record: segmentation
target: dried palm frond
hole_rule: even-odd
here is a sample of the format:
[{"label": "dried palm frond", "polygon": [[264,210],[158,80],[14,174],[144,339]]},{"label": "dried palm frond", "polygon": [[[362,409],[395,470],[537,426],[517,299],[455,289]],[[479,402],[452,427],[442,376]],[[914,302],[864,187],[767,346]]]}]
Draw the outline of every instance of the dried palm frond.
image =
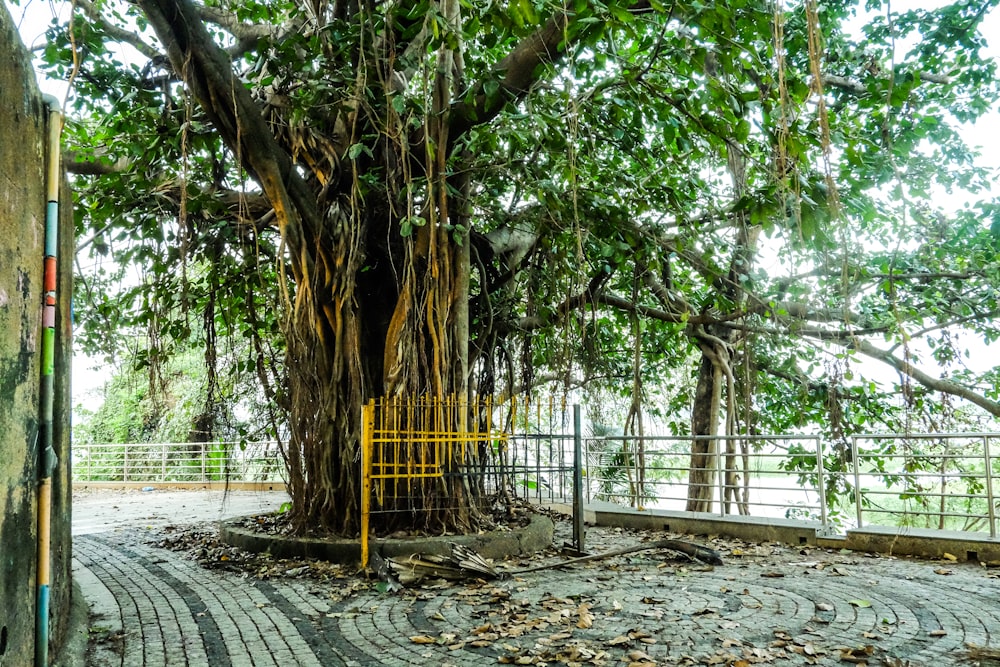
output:
[{"label": "dried palm frond", "polygon": [[487,579],[495,579],[499,576],[496,570],[479,554],[470,548],[457,544],[451,544],[451,555],[414,554],[406,557],[388,558],[388,565],[401,582],[405,584],[416,582],[426,577],[441,578],[456,581],[478,578]]}]

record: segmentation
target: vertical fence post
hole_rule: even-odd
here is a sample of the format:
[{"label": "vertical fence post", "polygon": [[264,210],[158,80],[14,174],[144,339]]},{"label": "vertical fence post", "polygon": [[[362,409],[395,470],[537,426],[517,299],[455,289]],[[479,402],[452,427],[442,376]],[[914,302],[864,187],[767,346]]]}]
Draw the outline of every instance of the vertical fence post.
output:
[{"label": "vertical fence post", "polygon": [[128,479],[128,444],[125,444],[123,451],[123,476],[122,481],[127,483]]},{"label": "vertical fence post", "polygon": [[166,481],[167,459],[167,444],[161,444],[161,474],[160,481],[161,483]]},{"label": "vertical fence post", "polygon": [[573,437],[574,447],[573,470],[573,537],[575,550],[579,553],[584,552],[584,517],[582,461],[582,427],[581,408],[580,404],[573,404]]},{"label": "vertical fence post", "polygon": [[542,476],[541,469],[541,440],[543,436],[543,429],[547,428],[550,433],[547,435],[551,442],[551,412],[549,416],[549,422],[547,426],[543,425],[541,408],[542,402],[540,398],[536,402],[536,414],[538,433],[535,439],[535,493],[537,502],[541,503]]},{"label": "vertical fence post", "polygon": [[851,444],[852,450],[852,460],[854,471],[854,478],[855,486],[854,490],[855,498],[856,514],[857,528],[863,528],[861,491],[859,466],[860,466],[857,442],[857,436],[852,436]]},{"label": "vertical fence post", "polygon": [[[560,434],[558,450],[559,454],[559,460],[558,464],[559,490],[558,494],[560,499],[565,499],[566,465],[566,437],[565,439],[567,420],[566,399],[564,394],[561,401]],[[550,488],[550,498],[551,500],[555,492],[555,488]]]},{"label": "vertical fence post", "polygon": [[988,515],[990,534],[991,538],[997,538],[996,515],[994,500],[993,476],[990,447],[989,444],[990,436],[986,434],[983,438],[983,444],[985,463],[985,473],[986,477],[985,481],[988,506]]},{"label": "vertical fence post", "polygon": [[816,440],[816,450],[817,462],[816,466],[817,476],[817,489],[820,501],[821,523],[822,529],[825,534],[829,529],[828,522],[828,512],[825,493],[825,474],[823,456],[823,438],[817,435]]},{"label": "vertical fence post", "polygon": [[722,442],[717,433],[714,437],[716,453],[716,471],[718,479],[719,501],[719,512],[720,516],[724,516],[726,512],[725,509],[725,475],[723,469],[723,461]]},{"label": "vertical fence post", "polygon": [[370,520],[371,481],[372,443],[374,424],[374,398],[363,407],[362,432],[362,443],[361,462],[362,466],[361,503],[361,569],[367,567],[369,556],[369,546],[368,535]]}]

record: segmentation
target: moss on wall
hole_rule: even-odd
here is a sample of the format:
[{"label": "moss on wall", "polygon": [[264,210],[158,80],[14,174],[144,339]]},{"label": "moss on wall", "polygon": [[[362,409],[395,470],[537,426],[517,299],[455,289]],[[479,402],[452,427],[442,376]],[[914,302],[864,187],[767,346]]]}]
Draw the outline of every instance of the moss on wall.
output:
[{"label": "moss on wall", "polygon": [[[45,204],[45,163],[47,111],[37,88],[29,58],[5,5],[0,11],[0,87],[0,229],[0,601],[0,667],[32,665],[34,650],[34,628],[37,516],[37,481],[43,252]],[[65,634],[70,590],[69,478],[67,469],[69,435],[68,426],[54,432],[62,467],[54,478],[52,614],[49,632],[56,642]],[[57,350],[57,370],[65,375],[56,381],[56,417],[68,424],[69,323],[63,315],[56,322],[62,336]],[[61,243],[61,267],[71,267],[72,240]],[[59,288],[64,296],[70,294],[71,272],[62,269]],[[71,223],[70,206],[63,206],[63,230]]]}]

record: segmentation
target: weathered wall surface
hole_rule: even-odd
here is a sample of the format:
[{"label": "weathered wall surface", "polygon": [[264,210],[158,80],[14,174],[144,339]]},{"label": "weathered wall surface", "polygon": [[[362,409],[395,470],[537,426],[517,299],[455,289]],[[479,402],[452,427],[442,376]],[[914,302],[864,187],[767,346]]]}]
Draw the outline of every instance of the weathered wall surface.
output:
[{"label": "weathered wall surface", "polygon": [[[6,6],[0,8],[0,97],[0,667],[32,665],[34,650],[34,616],[36,591],[37,481],[42,295],[45,207],[46,109],[35,84],[34,72]],[[70,537],[69,533],[68,428],[60,428],[54,433],[61,466],[53,480],[53,548],[50,634],[55,644],[63,637],[69,604]],[[56,420],[67,424],[69,347],[69,323],[66,317],[57,317],[58,339],[55,369],[63,376],[56,380]],[[61,242],[62,266],[72,257],[72,238]],[[60,278],[61,297],[68,298],[71,274],[64,270]],[[69,205],[63,205],[63,220],[68,221]]]}]

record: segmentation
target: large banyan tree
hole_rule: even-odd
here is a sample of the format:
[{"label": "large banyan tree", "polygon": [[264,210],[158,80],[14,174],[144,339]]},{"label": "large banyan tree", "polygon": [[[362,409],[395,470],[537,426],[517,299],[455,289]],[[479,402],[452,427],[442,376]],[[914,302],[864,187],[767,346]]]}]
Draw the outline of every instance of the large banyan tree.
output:
[{"label": "large banyan tree", "polygon": [[[459,396],[534,386],[545,380],[609,387],[631,397],[627,429],[641,433],[650,387],[681,376],[675,398],[691,415],[686,431],[703,435],[822,424],[835,438],[873,421],[879,397],[871,385],[844,382],[859,354],[884,362],[929,391],[961,396],[996,416],[1000,407],[984,393],[993,371],[957,372],[946,380],[918,369],[912,338],[933,336],[938,362],[954,361],[956,327],[994,339],[996,246],[988,225],[995,203],[945,213],[932,200],[936,188],[976,193],[988,182],[956,128],[982,114],[997,99],[996,65],[981,57],[980,23],[996,3],[958,2],[938,9],[875,12],[844,27],[860,3],[735,0],[716,2],[423,0],[419,2],[137,0],[136,4],[75,0],[73,21],[52,28],[45,58],[73,84],[76,121],[70,125],[81,204],[82,250],[117,259],[82,282],[86,324],[94,333],[141,323],[151,343],[142,360],[152,369],[200,316],[210,366],[220,361],[219,335],[251,341],[229,368],[256,373],[265,399],[279,409],[274,431],[284,438],[296,524],[350,533],[358,530],[360,405],[371,397]],[[426,495],[420,527],[465,531],[481,523],[476,498],[464,488],[443,486]],[[721,450],[709,439],[694,443],[689,509],[707,509],[706,478]],[[107,285],[122,266],[139,266],[143,274],[112,299]],[[461,497],[461,512],[436,503],[441,496]]]}]

